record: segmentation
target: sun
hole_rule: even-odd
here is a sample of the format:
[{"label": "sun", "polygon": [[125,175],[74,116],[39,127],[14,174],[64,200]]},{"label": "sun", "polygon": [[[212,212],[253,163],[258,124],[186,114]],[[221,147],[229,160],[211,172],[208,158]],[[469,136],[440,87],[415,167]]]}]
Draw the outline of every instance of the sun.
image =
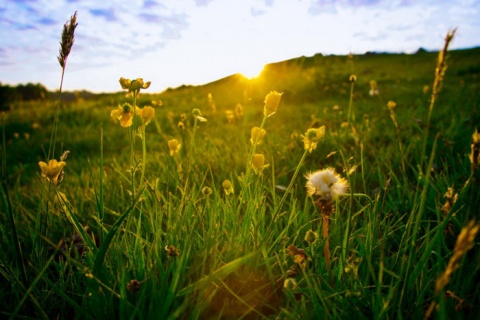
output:
[{"label": "sun", "polygon": [[249,79],[253,79],[259,77],[262,72],[264,68],[264,64],[254,63],[249,63],[249,64],[241,68],[240,74]]}]

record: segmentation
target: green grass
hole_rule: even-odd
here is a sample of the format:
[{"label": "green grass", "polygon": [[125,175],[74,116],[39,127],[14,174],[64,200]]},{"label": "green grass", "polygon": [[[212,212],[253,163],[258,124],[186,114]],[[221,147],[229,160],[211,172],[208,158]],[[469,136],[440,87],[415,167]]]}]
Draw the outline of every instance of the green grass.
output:
[{"label": "green grass", "polygon": [[[352,57],[318,55],[267,65],[260,77],[249,80],[237,74],[200,87],[183,87],[156,94],[143,89],[136,103],[140,107],[162,100],[154,119],[146,128],[145,188],[141,190],[140,171],[132,179],[127,170],[131,167],[129,130],[110,117],[110,110],[132,99],[122,94],[105,95],[61,104],[56,141],[56,160],[65,149],[70,151],[63,181],[56,190],[41,177],[38,162],[46,160],[55,112],[55,102],[18,104],[5,114],[3,151],[0,271],[1,317],[50,318],[195,319],[296,318],[421,319],[432,301],[438,301],[439,310],[434,313],[435,318],[474,319],[480,303],[478,244],[468,252],[442,292],[435,296],[435,281],[448,265],[458,235],[467,222],[478,217],[480,205],[478,171],[472,173],[469,157],[472,134],[479,123],[479,48],[449,52],[445,81],[433,111],[429,135],[425,137],[429,98],[422,88],[433,83],[437,53],[397,54],[371,54]],[[334,282],[332,287],[323,253],[324,239],[310,244],[303,239],[309,229],[321,233],[321,214],[305,191],[304,173],[332,166],[349,180],[352,194],[340,198],[330,224],[329,238]],[[250,129],[263,121],[263,98],[271,90],[284,92],[278,111],[264,123],[267,134],[256,152],[263,153],[269,166],[261,176],[245,173],[250,150]],[[278,207],[304,153],[301,137],[309,127],[327,126],[326,136],[305,160],[282,206]],[[305,269],[298,266],[287,249],[291,244],[304,250],[308,257]],[[448,187],[452,187],[459,197],[448,215],[441,211]],[[346,127],[350,97],[349,75],[355,73],[358,78],[353,91],[352,124]],[[234,110],[237,102],[243,105],[244,115],[229,124],[224,111]],[[169,155],[167,141],[176,138],[183,146],[175,158]],[[195,127],[192,108],[199,108],[208,121]],[[386,104],[390,99],[396,102],[397,132]],[[226,196],[221,185],[226,178],[234,182],[235,194]],[[369,80],[377,80],[380,95],[369,96]],[[295,272],[296,289],[284,288],[284,281]],[[141,139],[136,137],[135,159],[142,159]],[[216,113],[209,107],[208,92],[214,97]],[[128,286],[132,279],[140,282],[137,291]],[[45,232],[38,228],[41,217],[47,221]],[[185,130],[177,127],[185,112]],[[447,291],[462,299],[463,303],[443,293]],[[57,191],[64,193],[68,202],[60,200]],[[423,144],[427,146],[425,159],[421,158]],[[165,250],[174,245],[177,254]],[[201,192],[207,186],[213,193]],[[176,171],[180,162],[184,172]],[[403,146],[403,160],[398,144]]]}]

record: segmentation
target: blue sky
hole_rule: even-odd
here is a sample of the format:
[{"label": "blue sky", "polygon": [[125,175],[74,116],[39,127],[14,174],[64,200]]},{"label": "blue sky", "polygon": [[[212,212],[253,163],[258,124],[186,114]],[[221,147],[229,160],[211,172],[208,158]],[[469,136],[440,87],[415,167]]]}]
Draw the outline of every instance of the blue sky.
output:
[{"label": "blue sky", "polygon": [[458,27],[458,32],[450,48],[466,48],[480,45],[480,0],[230,0],[135,0],[125,1],[63,0],[7,0],[0,3],[0,83],[13,85],[30,82],[41,83],[51,90],[58,89],[61,72],[57,59],[60,36],[63,25],[74,12],[78,12],[78,24],[75,43],[68,61],[64,85],[65,90],[88,90],[94,92],[120,91],[119,77],[134,78],[141,77],[152,82],[151,93],[185,84],[202,84],[239,72],[249,76],[259,72],[264,64],[305,55],[363,53],[367,51],[414,52],[420,47],[433,51],[441,48],[446,31]]}]

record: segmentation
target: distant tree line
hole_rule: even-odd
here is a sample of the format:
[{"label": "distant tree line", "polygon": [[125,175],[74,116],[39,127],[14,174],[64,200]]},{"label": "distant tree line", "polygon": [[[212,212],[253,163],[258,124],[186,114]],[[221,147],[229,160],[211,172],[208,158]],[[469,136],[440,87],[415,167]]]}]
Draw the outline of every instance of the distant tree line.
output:
[{"label": "distant tree line", "polygon": [[30,83],[22,84],[15,86],[4,85],[0,83],[0,110],[8,110],[13,103],[25,101],[35,101],[46,100],[48,97],[48,92],[46,88],[40,83],[34,84]]}]

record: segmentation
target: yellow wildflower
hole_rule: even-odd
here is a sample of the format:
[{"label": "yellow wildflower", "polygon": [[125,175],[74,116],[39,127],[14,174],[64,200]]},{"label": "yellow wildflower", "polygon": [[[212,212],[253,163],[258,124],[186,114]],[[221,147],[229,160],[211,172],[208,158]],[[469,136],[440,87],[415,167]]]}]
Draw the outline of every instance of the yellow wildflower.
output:
[{"label": "yellow wildflower", "polygon": [[172,139],[168,141],[168,146],[170,151],[170,155],[173,156],[181,150],[181,144],[176,139]]},{"label": "yellow wildflower", "polygon": [[134,113],[133,112],[133,108],[130,104],[126,103],[122,106],[119,106],[118,108],[111,111],[111,117],[116,119],[119,120],[122,127],[128,127],[132,126]]},{"label": "yellow wildflower", "polygon": [[254,145],[256,141],[258,146],[259,145],[262,143],[263,139],[266,134],[266,130],[262,129],[264,128],[257,127],[253,127],[251,130],[251,137],[250,141],[252,145]]},{"label": "yellow wildflower", "polygon": [[255,154],[253,157],[252,163],[252,167],[254,170],[256,174],[261,175],[263,170],[264,169],[269,166],[269,164],[265,164],[265,158],[263,154]]},{"label": "yellow wildflower", "polygon": [[141,89],[146,89],[150,86],[151,82],[150,81],[146,82],[143,81],[143,78],[139,78],[135,79],[132,80],[121,77],[119,80],[120,86],[121,84],[122,89],[127,90],[129,90],[129,92],[135,91],[139,91]]},{"label": "yellow wildflower", "polygon": [[377,82],[374,80],[372,80],[368,83],[370,83],[370,88],[369,95],[371,96],[378,95],[379,93]]},{"label": "yellow wildflower", "polygon": [[266,95],[265,99],[264,114],[265,117],[269,117],[274,114],[276,113],[279,104],[283,93],[279,93],[275,91],[271,91],[270,93]]},{"label": "yellow wildflower", "polygon": [[235,107],[235,113],[237,118],[242,118],[244,114],[243,107],[240,103],[237,103]]},{"label": "yellow wildflower", "polygon": [[394,101],[390,100],[389,102],[388,100],[387,106],[390,111],[393,111],[395,109],[396,105],[396,103]]},{"label": "yellow wildflower", "polygon": [[353,83],[356,82],[357,78],[358,77],[354,74],[351,74],[349,78],[349,81]]},{"label": "yellow wildflower", "polygon": [[225,113],[227,120],[228,124],[234,124],[235,122],[235,115],[233,111],[231,110],[226,110]]},{"label": "yellow wildflower", "polygon": [[314,128],[308,129],[304,136],[303,134],[302,136],[304,144],[304,149],[309,151],[309,153],[316,149],[317,145],[317,144],[325,135],[325,126],[323,126],[319,128]]},{"label": "yellow wildflower", "polygon": [[284,289],[289,290],[295,290],[298,286],[298,285],[297,281],[293,278],[288,278],[284,280]]},{"label": "yellow wildflower", "polygon": [[144,125],[148,125],[154,116],[155,114],[155,110],[153,107],[147,106],[142,109],[137,109],[137,115],[139,115],[142,119],[142,123],[143,121]]},{"label": "yellow wildflower", "polygon": [[42,172],[42,177],[46,178],[47,181],[54,184],[58,186],[63,179],[63,169],[66,165],[66,161],[59,161],[59,163],[56,159],[48,160],[48,164],[42,161],[38,162]]},{"label": "yellow wildflower", "polygon": [[223,187],[226,194],[227,195],[233,194],[234,193],[234,189],[233,185],[230,180],[224,180],[222,184],[222,188]]}]

